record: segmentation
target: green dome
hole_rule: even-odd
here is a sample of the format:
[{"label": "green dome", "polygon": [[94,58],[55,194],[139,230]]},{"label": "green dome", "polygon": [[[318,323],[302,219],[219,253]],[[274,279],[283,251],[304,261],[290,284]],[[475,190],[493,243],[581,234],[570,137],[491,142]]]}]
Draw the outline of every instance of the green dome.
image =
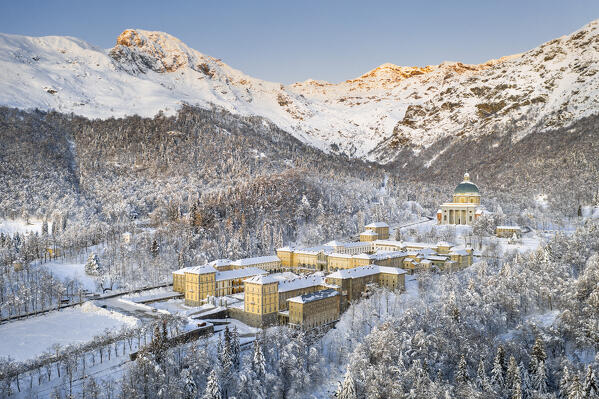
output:
[{"label": "green dome", "polygon": [[477,186],[473,183],[469,181],[462,181],[456,188],[454,192],[456,194],[468,194],[472,193],[479,194],[479,190]]}]

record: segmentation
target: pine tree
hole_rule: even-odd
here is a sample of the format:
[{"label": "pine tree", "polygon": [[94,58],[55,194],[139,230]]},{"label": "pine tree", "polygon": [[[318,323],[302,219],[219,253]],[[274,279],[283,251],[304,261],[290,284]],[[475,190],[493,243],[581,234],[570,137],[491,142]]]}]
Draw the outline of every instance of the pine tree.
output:
[{"label": "pine tree", "polygon": [[253,345],[252,370],[256,375],[259,379],[263,379],[266,375],[266,364],[261,345],[258,339],[256,339]]},{"label": "pine tree", "polygon": [[514,356],[510,356],[507,370],[505,380],[506,389],[513,389],[517,381],[520,381],[520,372],[518,367]]},{"label": "pine tree", "polygon": [[583,388],[580,382],[579,375],[575,374],[570,385],[570,387],[568,393],[568,399],[583,399],[584,397],[584,393]]},{"label": "pine tree", "polygon": [[504,365],[505,353],[502,346],[498,346],[497,353],[494,359],[493,367],[491,371],[491,382],[494,388],[499,391],[503,388],[504,384]]},{"label": "pine tree", "polygon": [[210,373],[207,383],[204,395],[203,394],[203,399],[223,399],[223,398],[216,368],[213,368]]},{"label": "pine tree", "polygon": [[486,392],[488,389],[488,381],[485,369],[485,367],[483,359],[481,359],[477,370],[477,374],[476,385],[481,391]]},{"label": "pine tree", "polygon": [[156,239],[154,239],[151,245],[150,252],[150,253],[153,258],[157,258],[159,254],[159,247],[158,243]]},{"label": "pine tree", "polygon": [[535,361],[534,365],[535,369],[539,361],[540,362],[545,362],[547,358],[547,356],[543,340],[542,341],[541,337],[537,337],[533,346],[532,350],[531,359]]},{"label": "pine tree", "polygon": [[235,325],[231,333],[231,346],[232,362],[235,369],[239,371],[240,363],[241,352],[240,345],[240,340],[238,331]]},{"label": "pine tree", "polygon": [[599,388],[596,380],[594,371],[591,365],[588,365],[587,371],[584,384],[584,388],[585,398],[595,398],[599,397]]},{"label": "pine tree", "polygon": [[568,367],[564,366],[562,377],[559,384],[559,392],[561,397],[565,399],[568,398],[570,390],[571,382],[571,378]]},{"label": "pine tree", "polygon": [[223,396],[226,398],[230,395],[228,394],[235,391],[231,385],[234,383],[233,376],[234,378],[234,369],[232,352],[231,343],[231,335],[227,325],[224,334],[224,343],[221,347],[222,352],[219,357],[220,360],[221,372],[220,378]]},{"label": "pine tree", "polygon": [[466,384],[469,380],[467,365],[464,355],[462,355],[460,361],[458,365],[458,369],[456,375],[456,382],[461,385],[462,385]]},{"label": "pine tree", "polygon": [[530,374],[528,373],[527,369],[522,362],[520,362],[519,367],[522,393],[524,397],[528,397],[531,395],[532,387],[532,382],[530,378]]},{"label": "pine tree", "polygon": [[43,236],[47,236],[48,234],[48,223],[46,219],[44,219],[41,228],[41,232]]},{"label": "pine tree", "polygon": [[547,373],[544,361],[539,361],[537,367],[535,375],[533,377],[533,385],[536,390],[541,393],[545,393],[547,390]]},{"label": "pine tree", "polygon": [[185,399],[195,399],[197,396],[197,386],[193,377],[189,369],[186,368],[181,371],[181,379],[183,383],[183,394]]},{"label": "pine tree", "polygon": [[523,397],[522,390],[521,386],[519,382],[516,382],[513,387],[512,392],[511,399],[522,399]]},{"label": "pine tree", "polygon": [[94,276],[98,276],[100,274],[101,270],[100,262],[98,256],[94,253],[90,253],[90,254],[87,261],[85,266],[85,270],[86,274]]},{"label": "pine tree", "polygon": [[347,370],[343,382],[339,386],[336,395],[337,399],[357,399],[356,389],[354,380],[349,370]]}]

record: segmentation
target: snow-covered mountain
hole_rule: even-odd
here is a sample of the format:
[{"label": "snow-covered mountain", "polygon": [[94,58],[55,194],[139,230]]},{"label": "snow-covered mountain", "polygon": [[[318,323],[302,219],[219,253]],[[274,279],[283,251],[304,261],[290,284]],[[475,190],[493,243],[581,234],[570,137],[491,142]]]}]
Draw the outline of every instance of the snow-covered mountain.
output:
[{"label": "snow-covered mountain", "polygon": [[451,140],[517,129],[519,139],[531,132],[565,126],[599,110],[599,21],[594,21],[570,35],[553,40],[523,54],[505,57],[478,65],[450,62],[424,67],[401,67],[391,64],[384,64],[355,79],[336,84],[313,80],[287,85],[255,79],[227,65],[220,60],[200,53],[169,34],[128,29],[118,37],[115,48],[104,50],[72,37],[34,37],[0,34],[0,104],[25,109],[36,108],[70,112],[92,118],[118,117],[128,115],[154,116],[160,110],[171,115],[184,103],[206,107],[216,105],[235,113],[265,117],[300,139],[326,151],[341,151],[353,156],[384,162],[393,161],[399,148],[409,148],[417,153],[440,140]]}]

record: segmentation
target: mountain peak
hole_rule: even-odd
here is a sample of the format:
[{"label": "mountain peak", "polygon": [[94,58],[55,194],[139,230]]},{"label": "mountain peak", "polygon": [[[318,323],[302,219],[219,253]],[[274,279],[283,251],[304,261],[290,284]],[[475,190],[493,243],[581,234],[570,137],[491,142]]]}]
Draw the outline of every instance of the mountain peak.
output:
[{"label": "mountain peak", "polygon": [[184,67],[188,66],[193,69],[200,68],[201,61],[206,57],[187,46],[187,45],[177,38],[165,32],[153,31],[149,31],[138,29],[126,29],[117,38],[116,45],[110,51],[110,56],[122,66],[125,66],[127,70],[132,65],[140,72],[145,72],[149,70],[160,73],[170,72],[174,72]]}]

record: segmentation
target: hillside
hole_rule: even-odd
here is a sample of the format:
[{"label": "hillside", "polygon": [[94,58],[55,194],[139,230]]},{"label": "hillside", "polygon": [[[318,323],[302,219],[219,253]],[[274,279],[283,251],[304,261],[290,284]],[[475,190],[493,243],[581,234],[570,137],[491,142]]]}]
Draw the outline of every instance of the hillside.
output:
[{"label": "hillside", "polygon": [[[397,160],[399,154],[418,154],[436,144],[473,140],[489,135],[500,136],[508,130],[514,143],[532,133],[565,127],[582,118],[596,114],[599,107],[596,96],[599,85],[599,23],[595,21],[568,36],[553,40],[523,54],[500,58],[477,66],[451,62],[426,67],[401,67],[391,64],[384,64],[357,78],[336,84],[311,80],[290,85],[268,82],[250,77],[219,60],[192,49],[176,38],[165,33],[128,29],[119,36],[113,49],[104,50],[80,40],[68,37],[30,37],[0,34],[0,66],[5,74],[0,83],[0,104],[23,109],[49,109],[94,118],[120,117],[134,114],[151,117],[161,110],[172,116],[184,103],[207,108],[216,105],[235,114],[264,117],[302,141],[327,152],[343,152],[349,155],[385,163]],[[429,156],[424,162],[435,163],[435,156]]]}]

